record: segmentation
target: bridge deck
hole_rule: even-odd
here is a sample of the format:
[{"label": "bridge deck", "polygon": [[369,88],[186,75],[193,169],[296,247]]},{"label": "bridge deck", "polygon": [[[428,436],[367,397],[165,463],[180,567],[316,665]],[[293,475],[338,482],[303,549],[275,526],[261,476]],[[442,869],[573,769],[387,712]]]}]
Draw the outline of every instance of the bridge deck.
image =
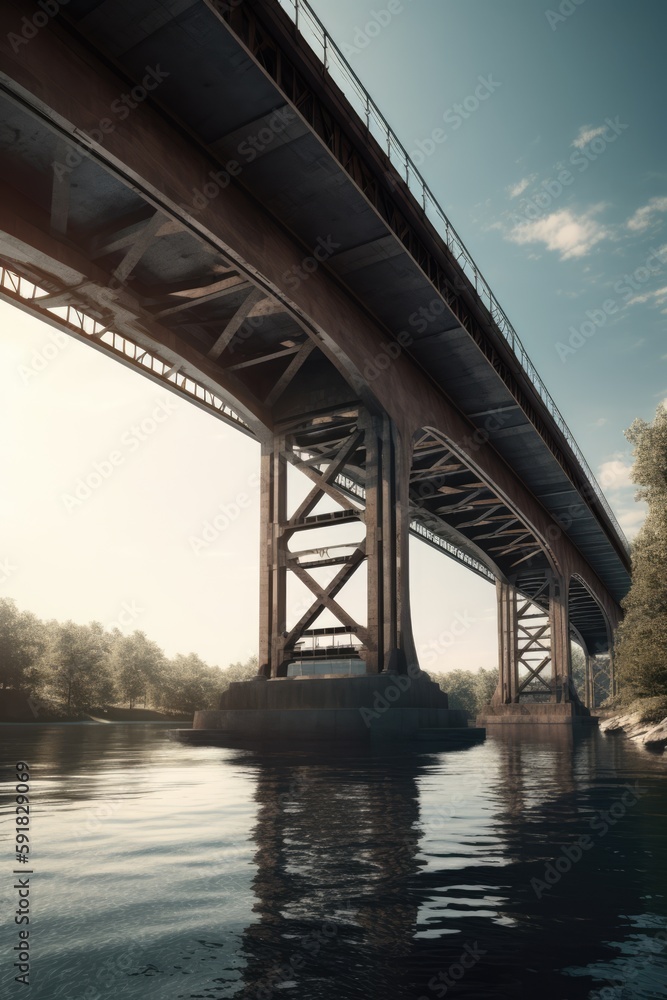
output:
[{"label": "bridge deck", "polygon": [[[213,171],[225,171],[232,159],[243,163],[237,181],[304,250],[304,261],[318,249],[317,267],[326,268],[343,288],[442,392],[490,444],[564,530],[617,602],[630,586],[627,547],[572,446],[474,286],[369,131],[275,2],[247,0],[225,20],[208,5],[188,0],[167,0],[158,10],[152,0],[106,3],[95,0],[72,0],[56,20],[125,74],[129,84],[144,77],[148,66],[169,69],[150,100],[188,140],[209,154]],[[127,333],[138,320],[144,331],[158,323],[195,354],[208,353],[210,385],[220,385],[217,360],[236,333],[234,357],[226,356],[224,380],[245,419],[261,411],[256,401],[263,398],[265,422],[290,416],[289,394],[271,396],[293,362],[303,383],[324,386],[332,370],[307,343],[303,324],[275,301],[248,300],[247,275],[234,263],[208,251],[187,230],[165,230],[162,218],[133,270],[133,289],[143,311],[127,321]],[[66,206],[55,199],[51,165],[67,153],[56,121],[22,104],[14,87],[0,108],[5,127],[0,143],[2,181],[24,201],[25,214],[41,227],[40,213],[50,218],[52,232],[64,217],[67,241],[112,271],[122,270],[132,242],[153,217],[154,207],[141,191],[104,169],[94,157],[84,157],[66,176]],[[249,339],[242,336],[253,315],[264,320]],[[416,510],[414,519],[434,531],[434,518]],[[364,372],[371,392],[375,373]],[[44,285],[57,298],[58,287]]]}]

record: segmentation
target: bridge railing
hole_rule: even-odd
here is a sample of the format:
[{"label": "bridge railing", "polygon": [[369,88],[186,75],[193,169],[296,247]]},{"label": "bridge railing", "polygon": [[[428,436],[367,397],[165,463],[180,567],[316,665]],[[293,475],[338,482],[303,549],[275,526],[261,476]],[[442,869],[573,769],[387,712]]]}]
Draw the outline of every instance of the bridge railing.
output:
[{"label": "bridge railing", "polygon": [[604,494],[569,428],[527,353],[517,333],[465,245],[405,148],[307,0],[277,0],[280,5],[292,19],[299,32],[322,62],[323,67],[344,94],[404,180],[467,277],[527,376],[567,441],[600,504],[605,511],[627,553],[631,549]]}]

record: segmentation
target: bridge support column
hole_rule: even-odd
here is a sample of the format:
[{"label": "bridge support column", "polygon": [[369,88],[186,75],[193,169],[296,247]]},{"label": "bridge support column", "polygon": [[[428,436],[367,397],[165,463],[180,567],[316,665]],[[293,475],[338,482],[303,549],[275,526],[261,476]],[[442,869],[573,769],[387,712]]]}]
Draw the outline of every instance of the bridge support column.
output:
[{"label": "bridge support column", "polygon": [[[409,512],[409,453],[388,418],[369,415],[365,410],[346,408],[300,420],[262,446],[260,621],[260,672],[271,677],[284,676],[291,661],[310,662],[352,658],[364,660],[367,673],[403,671],[417,662],[410,620],[408,564]],[[362,566],[366,568],[367,602],[365,621],[358,620],[336,600],[339,593]],[[287,476],[290,464],[306,475],[314,486],[293,512],[288,510]],[[312,593],[296,610],[288,600],[289,580],[298,579]],[[323,539],[301,550],[295,543],[301,532],[319,531]],[[324,611],[337,623],[317,627],[317,620]],[[328,571],[330,582],[322,583],[322,571]],[[344,537],[335,538],[344,525]],[[315,511],[325,501],[323,512]]]},{"label": "bridge support column", "polygon": [[517,621],[517,597],[516,592],[510,584],[500,581],[496,581],[496,588],[498,615],[499,660],[499,685],[493,700],[500,704],[516,703],[519,699]]},{"label": "bridge support column", "polygon": [[514,583],[498,581],[496,587],[498,607],[499,654],[499,684],[493,699],[493,705],[507,705],[536,700],[559,702],[567,702],[576,698],[571,679],[571,660],[566,582],[550,573],[540,573]]},{"label": "bridge support column", "polygon": [[554,682],[553,700],[567,702],[577,699],[571,676],[571,654],[567,584],[564,579],[550,576],[549,585],[551,665]]}]

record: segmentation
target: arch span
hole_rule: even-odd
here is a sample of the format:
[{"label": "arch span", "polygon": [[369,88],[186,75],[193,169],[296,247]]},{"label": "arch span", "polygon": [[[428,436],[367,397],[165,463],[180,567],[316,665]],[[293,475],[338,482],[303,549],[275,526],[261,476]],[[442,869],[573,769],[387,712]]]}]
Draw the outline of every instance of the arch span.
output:
[{"label": "arch span", "polygon": [[497,579],[505,582],[514,581],[523,574],[547,571],[559,575],[560,568],[555,554],[545,538],[529,520],[464,450],[439,429],[426,425],[413,434],[410,479],[410,504],[413,515],[429,526],[434,533],[447,538],[460,548],[484,563]]}]

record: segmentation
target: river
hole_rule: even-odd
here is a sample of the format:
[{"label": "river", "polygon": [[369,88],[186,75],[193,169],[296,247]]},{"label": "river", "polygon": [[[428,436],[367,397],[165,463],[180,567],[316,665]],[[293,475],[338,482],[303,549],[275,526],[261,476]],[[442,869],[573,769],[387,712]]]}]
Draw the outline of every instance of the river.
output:
[{"label": "river", "polygon": [[[548,1000],[667,997],[667,758],[645,752],[618,734],[547,732],[491,736],[482,744],[458,751],[413,753],[402,749],[329,751],[196,747],[175,742],[161,725],[0,725],[3,768],[0,873],[2,960],[0,995],[38,1000],[236,1000],[384,998],[388,1000],[435,1000],[440,997]],[[15,862],[14,767],[18,760],[30,765],[30,867]],[[19,925],[13,922],[21,885],[29,885],[29,989],[15,980]]]}]

